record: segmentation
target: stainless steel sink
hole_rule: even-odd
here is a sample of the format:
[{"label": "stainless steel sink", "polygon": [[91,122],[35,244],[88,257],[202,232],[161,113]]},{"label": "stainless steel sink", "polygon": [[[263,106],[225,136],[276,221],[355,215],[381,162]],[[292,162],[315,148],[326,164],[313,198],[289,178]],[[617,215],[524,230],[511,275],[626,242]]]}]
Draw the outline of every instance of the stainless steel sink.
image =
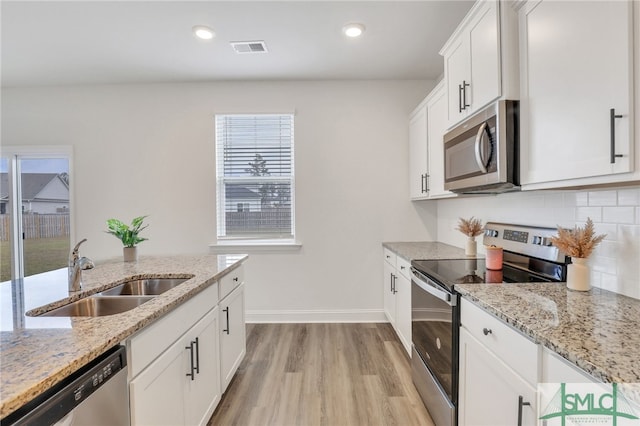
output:
[{"label": "stainless steel sink", "polygon": [[75,316],[86,316],[95,317],[112,315],[128,311],[137,307],[148,301],[153,299],[153,296],[117,297],[119,296],[91,296],[50,311],[44,313],[38,316],[74,317]]},{"label": "stainless steel sink", "polygon": [[109,296],[123,296],[154,295],[159,295],[175,287],[188,280],[190,278],[158,278],[154,279],[141,279],[128,281],[113,288],[104,291],[99,294]]}]

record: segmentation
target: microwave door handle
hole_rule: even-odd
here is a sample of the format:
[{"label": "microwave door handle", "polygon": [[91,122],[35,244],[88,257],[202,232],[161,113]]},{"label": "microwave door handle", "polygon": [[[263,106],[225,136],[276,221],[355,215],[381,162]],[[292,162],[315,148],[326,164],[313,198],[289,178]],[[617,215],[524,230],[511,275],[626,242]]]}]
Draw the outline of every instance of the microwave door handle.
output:
[{"label": "microwave door handle", "polygon": [[479,168],[483,173],[487,174],[487,169],[484,163],[483,155],[482,150],[482,139],[484,132],[487,127],[487,123],[485,120],[482,124],[478,130],[475,141],[475,156],[476,162]]}]

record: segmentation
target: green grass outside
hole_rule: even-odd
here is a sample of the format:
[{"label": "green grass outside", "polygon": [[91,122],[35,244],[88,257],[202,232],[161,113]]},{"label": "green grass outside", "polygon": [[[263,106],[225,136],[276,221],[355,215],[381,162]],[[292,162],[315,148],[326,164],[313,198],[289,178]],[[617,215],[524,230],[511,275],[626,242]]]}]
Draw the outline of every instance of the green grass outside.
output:
[{"label": "green grass outside", "polygon": [[[67,266],[68,258],[70,250],[70,245],[69,236],[52,238],[30,239],[24,240],[25,272],[25,276],[28,276],[47,271]],[[0,244],[0,282],[11,280],[10,258],[11,260],[10,241],[2,241]]]}]

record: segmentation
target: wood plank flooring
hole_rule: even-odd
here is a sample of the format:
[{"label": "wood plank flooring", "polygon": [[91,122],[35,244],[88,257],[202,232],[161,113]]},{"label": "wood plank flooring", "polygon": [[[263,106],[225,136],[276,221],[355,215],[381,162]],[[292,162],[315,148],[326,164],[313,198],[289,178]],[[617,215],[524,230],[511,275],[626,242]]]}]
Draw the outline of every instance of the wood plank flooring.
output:
[{"label": "wood plank flooring", "polygon": [[412,383],[409,359],[390,325],[367,323],[359,324],[247,324],[247,354],[236,375],[209,422],[209,426],[236,425],[258,425],[295,426],[320,425],[332,426],[409,425],[434,426]]}]

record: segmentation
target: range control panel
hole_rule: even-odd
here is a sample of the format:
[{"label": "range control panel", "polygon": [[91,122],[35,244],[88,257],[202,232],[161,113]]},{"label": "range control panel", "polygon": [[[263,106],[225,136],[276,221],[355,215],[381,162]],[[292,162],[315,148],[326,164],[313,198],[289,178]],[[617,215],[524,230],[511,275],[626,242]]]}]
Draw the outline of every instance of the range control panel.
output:
[{"label": "range control panel", "polygon": [[494,245],[508,251],[527,255],[556,262],[563,262],[565,257],[564,253],[560,252],[551,242],[551,237],[557,235],[557,230],[554,228],[534,227],[518,225],[488,222],[485,226],[483,238],[483,244],[487,246]]}]

